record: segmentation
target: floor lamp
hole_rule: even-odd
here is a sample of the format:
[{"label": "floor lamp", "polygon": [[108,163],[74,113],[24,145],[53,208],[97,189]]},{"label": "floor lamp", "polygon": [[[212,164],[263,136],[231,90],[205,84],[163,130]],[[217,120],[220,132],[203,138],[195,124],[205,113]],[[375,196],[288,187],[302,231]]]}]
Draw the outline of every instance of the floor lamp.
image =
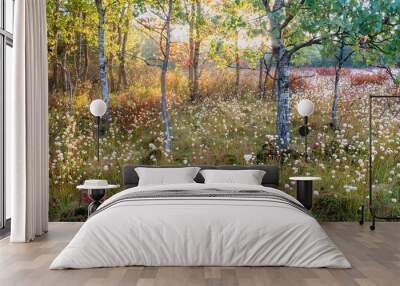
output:
[{"label": "floor lamp", "polygon": [[[79,186],[83,189],[87,189],[88,195],[92,201],[88,207],[88,216],[95,212],[98,207],[101,203],[101,201],[105,194],[107,188],[109,188],[107,180],[93,179],[95,180],[86,180],[83,186]],[[96,99],[91,102],[90,107],[90,111],[92,115],[96,117],[96,155],[99,166],[100,169],[100,156],[99,147],[100,131],[101,117],[105,114],[107,110],[107,106],[104,101],[100,99]]]},{"label": "floor lamp", "polygon": [[305,138],[305,152],[304,154],[306,163],[308,160],[308,152],[307,135],[308,135],[310,131],[308,125],[308,119],[314,112],[314,105],[312,101],[307,99],[304,99],[299,102],[297,106],[298,113],[303,117],[304,117],[304,125],[299,128],[299,134]]},{"label": "floor lamp", "polygon": [[90,105],[90,111],[92,115],[96,117],[96,152],[97,160],[100,161],[99,147],[100,129],[101,117],[105,114],[107,110],[107,106],[104,101],[100,99],[96,99],[95,101],[94,99]]}]

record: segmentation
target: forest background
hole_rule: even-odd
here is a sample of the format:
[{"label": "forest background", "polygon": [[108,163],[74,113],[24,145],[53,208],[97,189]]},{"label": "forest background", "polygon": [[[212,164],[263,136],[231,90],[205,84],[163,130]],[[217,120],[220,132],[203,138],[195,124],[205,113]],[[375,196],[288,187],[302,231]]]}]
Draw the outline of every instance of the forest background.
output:
[{"label": "forest background", "polygon": [[[121,171],[125,164],[182,165],[209,164],[278,164],[282,169],[281,189],[293,195],[296,187],[288,180],[289,176],[310,174],[322,177],[322,181],[316,184],[313,214],[320,220],[356,220],[360,206],[367,201],[368,159],[368,100],[370,95],[398,95],[400,80],[398,69],[400,62],[400,2],[395,0],[299,0],[295,1],[266,0],[47,0],[50,96],[49,100],[50,138],[50,215],[52,220],[85,220],[85,197],[74,188],[84,180],[101,176],[114,183],[121,183]],[[373,110],[374,146],[374,195],[380,211],[392,215],[399,215],[400,177],[400,102],[378,99]],[[315,102],[316,111],[310,119],[309,162],[304,161],[304,141],[297,132],[303,120],[296,112],[296,103],[305,97]],[[89,111],[89,102],[100,97],[107,103],[108,110],[103,122],[99,165],[95,153],[95,121]]]}]

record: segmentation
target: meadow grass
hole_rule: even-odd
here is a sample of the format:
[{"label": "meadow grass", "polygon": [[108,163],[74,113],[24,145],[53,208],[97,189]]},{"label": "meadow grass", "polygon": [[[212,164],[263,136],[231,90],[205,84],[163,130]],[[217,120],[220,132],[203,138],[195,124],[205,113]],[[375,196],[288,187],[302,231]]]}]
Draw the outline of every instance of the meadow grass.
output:
[{"label": "meadow grass", "polygon": [[[101,161],[98,165],[95,155],[95,122],[88,109],[93,92],[83,89],[78,92],[70,105],[64,93],[53,93],[50,98],[49,120],[50,144],[50,216],[52,220],[84,220],[87,198],[74,188],[88,178],[104,178],[113,183],[122,184],[122,167],[127,164],[141,164],[162,165],[166,164],[193,165],[233,164],[238,165],[263,164],[278,164],[281,169],[281,190],[295,196],[295,185],[288,178],[294,175],[316,175],[323,179],[314,186],[315,193],[314,216],[321,220],[358,220],[360,204],[368,201],[368,98],[369,94],[384,95],[393,93],[392,85],[386,80],[377,81],[373,74],[363,78],[363,85],[352,85],[352,76],[360,77],[357,71],[347,70],[342,81],[338,115],[340,128],[332,131],[330,115],[334,79],[328,71],[315,72],[311,70],[312,76],[302,77],[305,72],[300,69],[294,71],[295,76],[292,85],[291,148],[283,153],[278,150],[275,141],[275,123],[276,109],[275,98],[271,95],[261,99],[257,90],[256,74],[243,74],[240,95],[235,95],[232,87],[234,78],[230,72],[204,71],[201,80],[201,102],[193,105],[189,99],[186,75],[177,71],[168,73],[169,116],[171,121],[172,149],[168,154],[163,151],[164,137],[160,108],[159,84],[149,69],[142,67],[143,72],[137,73],[128,90],[112,94],[108,121],[103,124],[101,144]],[[374,188],[379,207],[385,214],[400,215],[399,199],[400,191],[400,121],[389,115],[387,102],[376,102],[374,117]],[[303,158],[304,140],[296,132],[302,121],[296,111],[296,103],[304,97],[315,101],[316,112],[310,119],[311,132],[309,138],[310,161],[306,163]],[[395,110],[400,108],[399,102],[389,108]],[[247,153],[252,155],[248,162],[243,158]]]}]

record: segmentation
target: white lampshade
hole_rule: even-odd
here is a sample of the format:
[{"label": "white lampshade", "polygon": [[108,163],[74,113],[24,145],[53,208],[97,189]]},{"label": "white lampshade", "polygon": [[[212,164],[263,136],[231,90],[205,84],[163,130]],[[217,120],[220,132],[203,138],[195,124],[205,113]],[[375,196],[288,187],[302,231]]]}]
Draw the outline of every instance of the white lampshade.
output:
[{"label": "white lampshade", "polygon": [[97,100],[92,101],[90,105],[90,110],[91,114],[97,117],[101,117],[105,114],[107,110],[107,106],[104,101],[100,99],[95,99]]},{"label": "white lampshade", "polygon": [[298,103],[297,108],[299,114],[304,117],[309,116],[311,116],[314,112],[314,105],[312,101],[307,99],[303,99],[305,100],[302,100]]}]

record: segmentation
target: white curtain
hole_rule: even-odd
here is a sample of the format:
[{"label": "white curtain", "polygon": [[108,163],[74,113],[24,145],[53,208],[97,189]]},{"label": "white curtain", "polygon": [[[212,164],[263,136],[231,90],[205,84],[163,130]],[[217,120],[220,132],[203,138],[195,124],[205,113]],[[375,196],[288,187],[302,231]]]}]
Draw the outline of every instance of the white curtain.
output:
[{"label": "white curtain", "polygon": [[6,115],[6,132],[7,136],[6,145],[6,164],[8,171],[6,175],[6,186],[11,188],[11,233],[10,242],[26,242],[30,241],[46,232],[48,228],[48,99],[47,35],[46,12],[46,0],[17,0],[15,4],[15,16],[14,51],[15,63],[13,76],[14,80],[14,94],[5,101],[8,108]]}]

